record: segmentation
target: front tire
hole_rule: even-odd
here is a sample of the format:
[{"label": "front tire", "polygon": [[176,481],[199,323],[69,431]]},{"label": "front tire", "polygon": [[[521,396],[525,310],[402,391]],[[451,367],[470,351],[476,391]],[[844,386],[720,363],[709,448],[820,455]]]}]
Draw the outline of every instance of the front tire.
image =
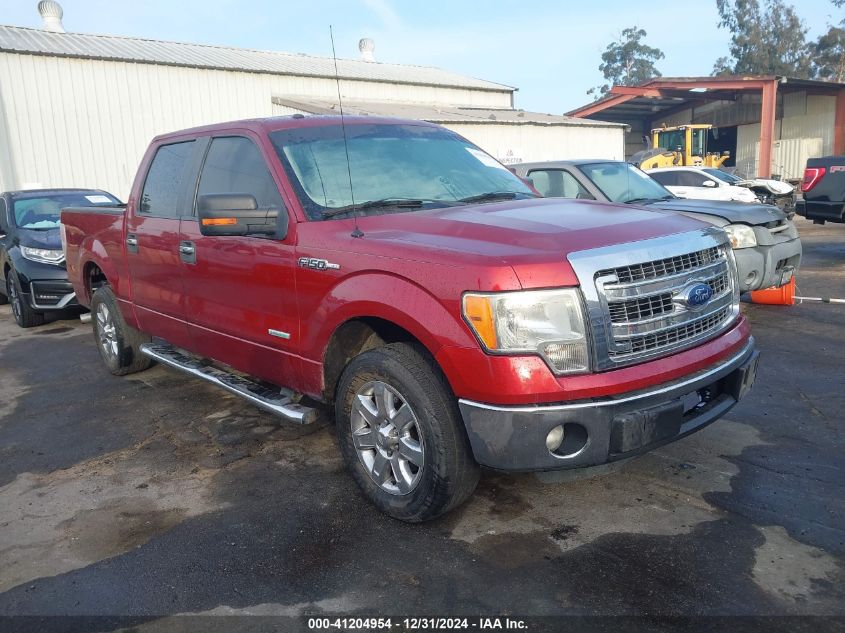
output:
[{"label": "front tire", "polygon": [[93,332],[101,358],[111,373],[118,376],[142,371],[150,367],[154,361],[141,353],[140,346],[151,341],[149,336],[127,325],[118,306],[116,298],[110,287],[102,286],[94,292],[91,303],[92,322]]},{"label": "front tire", "polygon": [[42,325],[45,321],[45,315],[32,309],[25,301],[19,279],[17,273],[13,270],[9,270],[6,277],[6,291],[9,303],[11,303],[13,316],[18,326],[22,328],[29,328]]},{"label": "front tire", "polygon": [[365,352],[351,361],[344,371],[339,382],[335,406],[340,447],[351,474],[362,491],[380,510],[397,519],[408,522],[420,522],[435,518],[462,504],[473,492],[479,479],[479,467],[473,460],[453,394],[442,373],[424,349],[416,345],[396,343]]}]

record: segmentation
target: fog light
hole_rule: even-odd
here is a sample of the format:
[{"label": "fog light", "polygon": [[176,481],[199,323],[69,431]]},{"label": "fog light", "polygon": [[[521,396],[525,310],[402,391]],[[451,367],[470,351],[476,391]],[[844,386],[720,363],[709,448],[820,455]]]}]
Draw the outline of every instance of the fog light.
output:
[{"label": "fog light", "polygon": [[556,451],[562,444],[564,437],[564,429],[562,425],[558,425],[549,432],[546,438],[546,445],[549,451],[552,452]]}]

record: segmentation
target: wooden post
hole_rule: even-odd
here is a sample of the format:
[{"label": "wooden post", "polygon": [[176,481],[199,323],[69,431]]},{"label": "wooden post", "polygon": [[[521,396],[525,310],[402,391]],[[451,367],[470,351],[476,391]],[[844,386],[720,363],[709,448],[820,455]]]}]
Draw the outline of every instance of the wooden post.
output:
[{"label": "wooden post", "polygon": [[758,174],[755,175],[767,179],[771,176],[771,167],[777,97],[777,78],[765,82],[762,88],[761,121]]}]

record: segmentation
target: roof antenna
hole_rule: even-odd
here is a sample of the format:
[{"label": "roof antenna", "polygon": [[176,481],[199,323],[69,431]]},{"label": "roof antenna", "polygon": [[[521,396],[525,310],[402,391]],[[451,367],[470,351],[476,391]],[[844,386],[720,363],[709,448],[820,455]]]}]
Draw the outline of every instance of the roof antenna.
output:
[{"label": "roof antenna", "polygon": [[[354,193],[351,172],[351,168],[348,149],[348,142],[346,132],[339,77],[332,26],[330,24],[330,35],[335,72],[335,76],[338,96],[339,106],[346,159],[350,191],[351,201],[353,208],[355,204]],[[365,235],[358,226],[357,215],[353,210],[354,229],[351,235],[354,238],[360,238]]]}]

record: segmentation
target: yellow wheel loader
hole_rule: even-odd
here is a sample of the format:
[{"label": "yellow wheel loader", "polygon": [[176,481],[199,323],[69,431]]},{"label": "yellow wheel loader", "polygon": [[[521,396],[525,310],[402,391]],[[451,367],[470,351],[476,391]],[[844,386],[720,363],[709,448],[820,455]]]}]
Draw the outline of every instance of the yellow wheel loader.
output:
[{"label": "yellow wheel loader", "polygon": [[707,152],[707,133],[713,126],[709,124],[689,124],[691,125],[655,128],[651,131],[652,135],[650,147],[637,153],[632,156],[630,162],[643,169],[649,169],[674,166],[719,167],[729,158],[729,153]]}]

